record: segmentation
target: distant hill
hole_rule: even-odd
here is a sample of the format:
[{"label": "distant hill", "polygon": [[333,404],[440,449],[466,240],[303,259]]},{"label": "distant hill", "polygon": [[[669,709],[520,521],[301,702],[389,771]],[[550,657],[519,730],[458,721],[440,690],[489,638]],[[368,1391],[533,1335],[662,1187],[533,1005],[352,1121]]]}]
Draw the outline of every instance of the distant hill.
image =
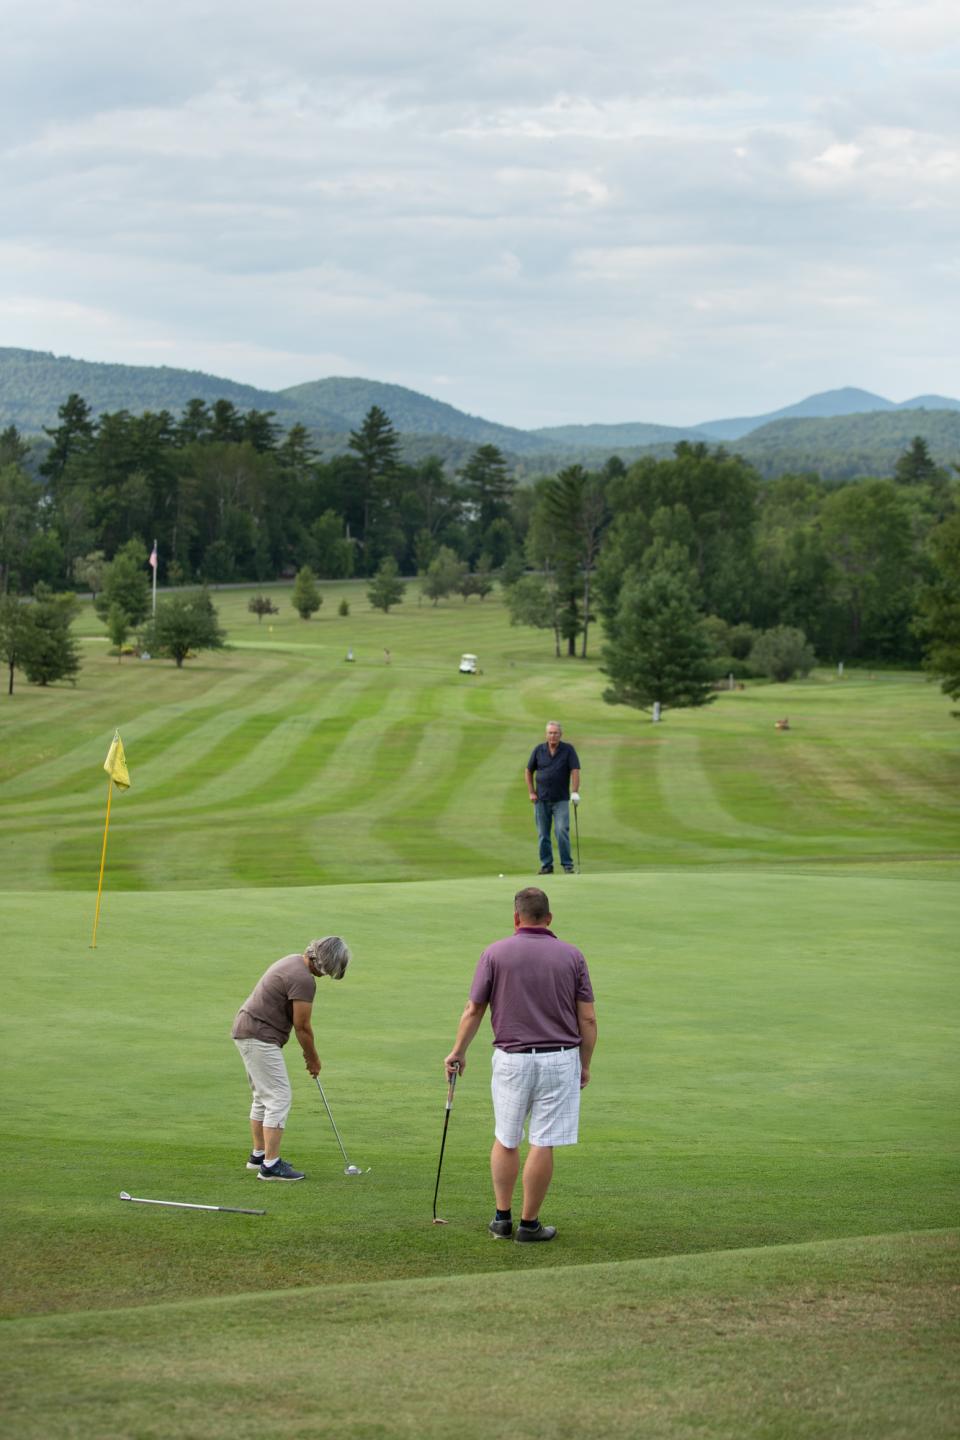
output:
[{"label": "distant hill", "polygon": [[200,372],[166,367],[135,366],[83,361],[46,352],[0,347],[0,423],[13,424],[24,434],[35,434],[57,423],[57,411],[71,392],[80,394],[96,413],[126,409],[134,413],[167,409],[178,414],[192,397],[209,402],[224,398],[243,409],[274,410],[285,424],[297,419],[289,403],[279,394]]},{"label": "distant hill", "polygon": [[674,443],[687,439],[703,439],[698,427],[676,427],[640,422],[619,424],[577,424],[540,428],[530,433],[555,446],[572,446],[579,450],[600,448],[619,453],[622,448]]},{"label": "distant hill", "polygon": [[787,472],[813,471],[828,479],[842,480],[862,476],[890,476],[898,459],[916,435],[924,437],[936,462],[945,467],[960,462],[960,405],[950,409],[938,410],[893,408],[883,412],[863,413],[824,419],[788,418],[761,427],[732,447],[768,478]]},{"label": "distant hill", "polygon": [[498,424],[463,412],[450,405],[403,386],[358,378],[332,377],[287,388],[278,394],[295,407],[303,423],[330,426],[333,416],[340,422],[333,428],[348,431],[359,426],[372,405],[377,405],[388,414],[396,429],[404,433],[420,435],[442,435],[470,441],[472,445],[491,444],[516,453],[548,448],[535,433]]},{"label": "distant hill", "polygon": [[795,418],[823,418],[890,410],[896,408],[892,402],[878,395],[850,386],[813,395],[795,404],[758,416],[723,419],[703,423],[696,427],[701,435],[723,440],[736,440],[774,421]]},{"label": "distant hill", "polygon": [[547,474],[575,462],[598,468],[614,453],[628,464],[641,456],[668,456],[678,441],[688,439],[733,446],[767,475],[808,468],[836,479],[862,474],[890,474],[899,454],[916,434],[924,435],[940,464],[959,459],[960,400],[930,394],[897,404],[878,395],[851,387],[823,392],[766,415],[723,419],[685,428],[642,422],[553,426],[529,431],[492,422],[406,387],[353,377],[331,377],[272,392],[202,372],[163,366],[133,366],[84,361],[31,350],[0,347],[0,428],[12,423],[27,437],[56,424],[57,410],[72,391],[81,394],[96,414],[123,409],[136,413],[166,409],[179,414],[190,399],[228,399],[239,408],[272,411],[283,428],[300,421],[313,431],[324,455],[341,453],[372,404],[382,407],[402,436],[402,456],[411,462],[436,454],[451,468],[459,468],[479,444],[497,444],[520,476]]}]

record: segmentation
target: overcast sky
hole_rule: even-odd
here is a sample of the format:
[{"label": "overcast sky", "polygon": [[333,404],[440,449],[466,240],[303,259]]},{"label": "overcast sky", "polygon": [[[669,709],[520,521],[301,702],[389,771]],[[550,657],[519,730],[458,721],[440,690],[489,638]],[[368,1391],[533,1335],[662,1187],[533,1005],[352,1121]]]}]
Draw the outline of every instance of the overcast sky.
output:
[{"label": "overcast sky", "polygon": [[0,0],[0,342],[84,358],[202,369],[273,389],[329,375],[359,375],[408,385],[488,418],[525,427],[570,422],[646,420],[680,424],[764,411],[839,384],[861,385],[899,401],[922,391],[960,395],[960,7],[957,0],[344,0],[82,0]]}]

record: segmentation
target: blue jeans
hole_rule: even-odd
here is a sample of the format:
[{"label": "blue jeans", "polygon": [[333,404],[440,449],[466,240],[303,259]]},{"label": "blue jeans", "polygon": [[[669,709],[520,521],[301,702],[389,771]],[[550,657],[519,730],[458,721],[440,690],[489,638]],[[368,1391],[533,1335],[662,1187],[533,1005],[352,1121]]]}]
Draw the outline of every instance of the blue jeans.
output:
[{"label": "blue jeans", "polygon": [[541,867],[553,867],[554,862],[551,841],[551,823],[555,830],[561,866],[566,869],[573,867],[569,836],[570,829],[569,800],[564,800],[551,802],[538,799],[535,806],[535,814],[539,843],[539,856]]}]

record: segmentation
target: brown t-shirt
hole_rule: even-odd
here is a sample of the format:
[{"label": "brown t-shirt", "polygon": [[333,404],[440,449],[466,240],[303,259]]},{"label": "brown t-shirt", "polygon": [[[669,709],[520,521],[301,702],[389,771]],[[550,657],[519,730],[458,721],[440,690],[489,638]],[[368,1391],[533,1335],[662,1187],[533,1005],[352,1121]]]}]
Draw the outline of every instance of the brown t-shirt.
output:
[{"label": "brown t-shirt", "polygon": [[277,961],[266,971],[251,994],[243,1003],[236,1017],[231,1034],[234,1039],[254,1039],[283,1046],[287,1043],[293,1023],[293,1002],[298,1000],[313,1003],[316,990],[316,979],[305,965],[302,954],[294,954]]}]

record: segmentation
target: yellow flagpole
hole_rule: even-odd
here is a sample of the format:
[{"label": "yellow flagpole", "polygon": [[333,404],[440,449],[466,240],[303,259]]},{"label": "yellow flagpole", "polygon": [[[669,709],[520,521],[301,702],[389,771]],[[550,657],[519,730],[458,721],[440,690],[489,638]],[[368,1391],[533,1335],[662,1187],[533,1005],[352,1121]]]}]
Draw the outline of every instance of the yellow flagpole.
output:
[{"label": "yellow flagpole", "polygon": [[91,948],[96,948],[96,938],[99,918],[107,842],[113,785],[113,779],[108,779],[108,798],[103,843],[97,895],[96,908]]}]

